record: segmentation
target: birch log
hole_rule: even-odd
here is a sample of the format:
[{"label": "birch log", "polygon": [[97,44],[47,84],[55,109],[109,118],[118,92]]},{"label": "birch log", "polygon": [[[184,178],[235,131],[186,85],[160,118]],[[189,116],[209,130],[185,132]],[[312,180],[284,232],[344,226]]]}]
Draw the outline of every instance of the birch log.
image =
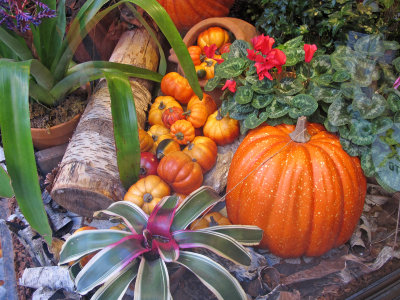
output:
[{"label": "birch log", "polygon": [[[120,181],[117,164],[110,104],[110,97],[106,82],[102,80],[89,100],[87,107],[68,146],[64,156],[60,164],[58,173],[54,181],[51,196],[57,203],[71,211],[83,216],[92,217],[94,211],[107,208],[114,201],[122,200],[125,191]],[[110,61],[134,65],[156,71],[159,59],[156,45],[145,29],[134,29],[123,34],[112,55]],[[145,80],[137,79],[132,79],[131,83],[137,112],[139,127],[144,128],[146,116],[146,112],[151,101],[151,95],[149,91],[151,83]]]}]

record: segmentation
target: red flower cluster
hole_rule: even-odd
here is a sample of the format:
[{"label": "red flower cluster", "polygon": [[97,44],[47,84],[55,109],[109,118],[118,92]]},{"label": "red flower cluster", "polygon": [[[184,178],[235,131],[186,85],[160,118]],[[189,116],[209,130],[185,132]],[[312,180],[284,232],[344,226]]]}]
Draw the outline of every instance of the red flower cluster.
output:
[{"label": "red flower cluster", "polygon": [[255,62],[255,66],[260,80],[262,80],[266,77],[271,80],[273,80],[272,76],[269,72],[272,68],[276,67],[278,71],[278,75],[282,71],[282,67],[286,62],[286,56],[284,52],[278,49],[272,47],[275,42],[275,39],[263,35],[263,34],[255,37],[251,40],[254,47],[254,50],[247,49],[248,54],[247,58]]}]

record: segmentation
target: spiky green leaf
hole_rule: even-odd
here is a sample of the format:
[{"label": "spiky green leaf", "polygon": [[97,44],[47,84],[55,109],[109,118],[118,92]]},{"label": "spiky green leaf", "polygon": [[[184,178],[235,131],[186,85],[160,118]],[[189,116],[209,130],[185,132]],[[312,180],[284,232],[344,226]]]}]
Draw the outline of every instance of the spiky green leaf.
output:
[{"label": "spiky green leaf", "polygon": [[119,201],[110,205],[107,209],[96,212],[93,216],[97,216],[104,213],[105,214],[122,218],[124,222],[132,232],[140,234],[147,225],[148,217],[141,208],[137,206],[137,205],[127,201]]},{"label": "spiky green leaf", "polygon": [[134,299],[149,300],[170,300],[169,278],[167,268],[165,264],[162,259],[157,259],[152,261],[142,258],[140,263],[137,277],[135,285]]},{"label": "spiky green leaf", "polygon": [[203,255],[191,252],[182,251],[177,262],[187,268],[195,274],[206,287],[210,289],[219,300],[247,300],[246,294],[237,280],[224,268],[209,258]]},{"label": "spiky green leaf", "polygon": [[105,229],[103,230],[88,230],[82,231],[72,235],[63,245],[62,249],[60,253],[60,257],[59,264],[64,264],[78,259],[90,253],[94,252],[103,248],[109,245],[117,242],[123,238],[133,234],[128,232],[109,229]]},{"label": "spiky green leaf", "polygon": [[187,196],[185,200],[177,210],[175,214],[175,217],[171,226],[171,230],[173,231],[185,229],[188,226],[195,220],[205,211],[210,207],[223,200],[216,191],[211,188],[206,186],[202,186]]},{"label": "spiky green leaf", "polygon": [[128,288],[130,284],[135,278],[137,275],[139,263],[137,259],[127,265],[121,272],[112,277],[99,288],[91,298],[91,300],[109,300],[111,299],[116,300],[120,300],[123,296]]}]

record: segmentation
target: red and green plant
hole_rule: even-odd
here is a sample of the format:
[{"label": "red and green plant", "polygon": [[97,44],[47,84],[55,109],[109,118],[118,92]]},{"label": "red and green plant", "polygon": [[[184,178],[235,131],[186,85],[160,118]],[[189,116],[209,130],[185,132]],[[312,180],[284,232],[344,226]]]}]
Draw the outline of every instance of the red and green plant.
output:
[{"label": "red and green plant", "polygon": [[70,273],[80,294],[86,294],[91,290],[101,285],[90,299],[119,299],[125,293],[132,281],[136,279],[134,293],[134,299],[171,299],[167,264],[174,263],[187,268],[192,272],[220,299],[247,299],[247,296],[236,279],[220,265],[204,255],[189,250],[195,247],[203,247],[236,263],[249,265],[251,260],[247,250],[242,245],[250,246],[257,245],[262,236],[262,231],[254,226],[216,226],[194,231],[185,229],[211,206],[220,201],[219,195],[207,187],[202,187],[187,197],[177,209],[178,196],[166,197],[157,205],[149,217],[137,206],[128,202],[116,202],[107,209],[96,214],[105,214],[122,220],[129,230],[125,231],[117,230],[103,230],[83,231],[70,237],[63,246],[60,256],[60,264],[65,264],[95,251],[99,251],[82,270],[77,264],[73,265]]}]

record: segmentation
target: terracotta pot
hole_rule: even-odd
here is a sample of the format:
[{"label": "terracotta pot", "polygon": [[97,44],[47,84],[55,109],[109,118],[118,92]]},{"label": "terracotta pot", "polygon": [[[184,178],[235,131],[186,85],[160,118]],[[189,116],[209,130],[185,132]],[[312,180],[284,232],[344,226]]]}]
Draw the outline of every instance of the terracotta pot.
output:
[{"label": "terracotta pot", "polygon": [[[184,42],[187,47],[197,44],[197,38],[199,34],[210,27],[217,26],[225,29],[229,31],[234,35],[235,39],[245,40],[250,43],[252,38],[258,34],[256,28],[249,23],[240,19],[228,17],[223,17],[219,18],[209,18],[202,21],[198,23],[189,30],[183,39]],[[172,48],[170,51],[169,61],[173,62],[178,64],[177,72],[184,76],[184,73],[180,65],[176,55]],[[219,99],[223,92],[219,89],[215,89],[214,91],[207,93],[212,96],[215,101],[219,104]],[[203,88],[208,80],[199,80],[200,86]]]},{"label": "terracotta pot", "polygon": [[48,128],[31,128],[31,132],[32,136],[33,144],[36,149],[40,150],[54,146],[60,145],[68,142],[72,135],[79,121],[81,115],[79,114],[72,119],[64,123]]}]

